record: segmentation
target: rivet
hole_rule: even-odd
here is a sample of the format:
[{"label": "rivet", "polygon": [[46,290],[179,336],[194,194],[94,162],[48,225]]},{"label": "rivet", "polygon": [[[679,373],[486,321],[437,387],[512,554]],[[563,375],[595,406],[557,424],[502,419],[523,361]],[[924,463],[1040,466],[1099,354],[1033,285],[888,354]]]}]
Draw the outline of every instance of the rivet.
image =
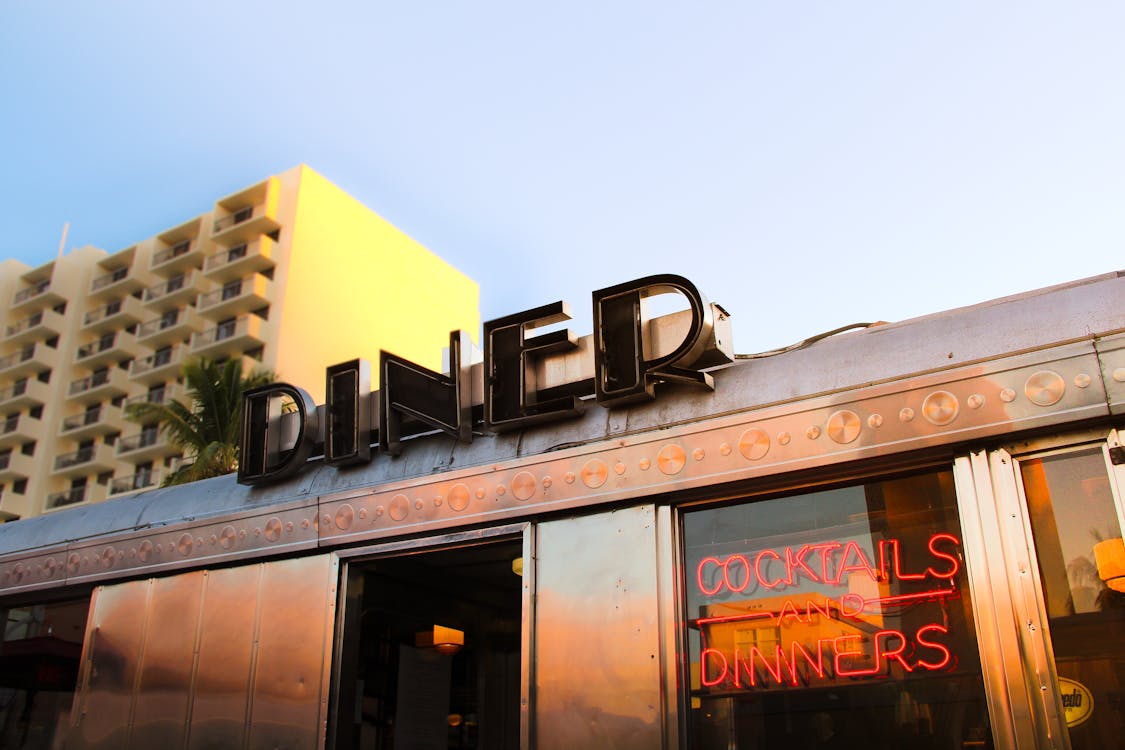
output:
[{"label": "rivet", "polygon": [[499,497],[503,497],[506,493],[506,488],[503,484],[496,486],[495,494]]},{"label": "rivet", "polygon": [[311,525],[309,520],[307,519],[303,519],[301,523],[301,527],[304,529],[308,529]]},{"label": "rivet", "polygon": [[468,506],[470,502],[470,493],[468,487],[464,484],[460,483],[453,486],[448,493],[448,504],[451,509],[459,512],[465,510]]},{"label": "rivet", "polygon": [[415,509],[421,511],[424,507],[424,502],[420,499],[416,499],[414,505]]},{"label": "rivet", "polygon": [[375,517],[379,517],[383,516],[386,511],[382,505],[378,505],[375,510]]},{"label": "rivet", "polygon": [[[268,519],[265,525],[264,532],[267,540],[272,541],[277,541],[281,538],[283,526],[281,519],[275,516]],[[337,516],[340,516],[338,511]]]},{"label": "rivet", "polygon": [[905,407],[899,411],[899,417],[900,421],[905,422],[909,422],[913,420],[915,416],[915,413],[913,409],[909,407]]},{"label": "rivet", "polygon": [[608,477],[608,468],[604,462],[598,459],[590,459],[583,467],[581,471],[582,482],[589,488],[595,489],[603,485],[606,481]]},{"label": "rivet", "polygon": [[981,408],[985,402],[985,400],[983,396],[979,394],[971,394],[967,399],[966,403],[970,408],[975,410]]},{"label": "rivet", "polygon": [[807,439],[811,440],[815,440],[821,435],[821,430],[819,426],[814,425],[809,427],[806,431],[806,435]]},{"label": "rivet", "polygon": [[511,483],[512,494],[520,501],[525,501],[534,496],[538,488],[536,479],[534,475],[527,471],[521,471],[514,476]]},{"label": "rivet", "polygon": [[1091,376],[1084,373],[1077,374],[1074,379],[1074,383],[1076,387],[1083,389],[1088,387],[1092,381]]},{"label": "rivet", "polygon": [[576,477],[573,472],[566,472],[564,476],[564,480],[566,483],[571,484],[575,481]]},{"label": "rivet", "polygon": [[552,478],[549,476],[545,476],[542,481],[543,488],[549,488],[552,486],[553,482]]},{"label": "rivet", "polygon": [[938,390],[928,395],[925,399],[922,406],[922,412],[926,420],[937,426],[947,425],[954,421],[959,413],[959,401],[951,392]]},{"label": "rivet", "polygon": [[827,434],[832,441],[841,444],[846,444],[855,440],[860,434],[862,427],[862,422],[860,418],[855,412],[848,410],[840,410],[830,415],[826,426]]},{"label": "rivet", "polygon": [[177,548],[181,555],[187,556],[191,552],[194,545],[194,540],[190,534],[185,533],[178,539]]},{"label": "rivet", "polygon": [[1056,404],[1064,397],[1066,385],[1064,379],[1057,373],[1047,370],[1043,370],[1032,374],[1025,383],[1024,388],[1025,395],[1031,402],[1044,407]]},{"label": "rivet", "polygon": [[791,441],[792,438],[790,432],[783,431],[778,434],[777,439],[779,444],[783,446],[788,445]]},{"label": "rivet", "polygon": [[482,488],[478,488],[475,494],[478,499],[484,499],[486,495],[486,491]]},{"label": "rivet", "polygon": [[[292,521],[288,521],[285,526],[287,533],[293,533],[295,526]],[[360,515],[362,517],[365,515],[365,511],[361,510]]]},{"label": "rivet", "polygon": [[392,519],[399,521],[405,519],[409,512],[410,503],[408,498],[402,494],[398,494],[393,497],[389,506],[389,513]]},{"label": "rivet", "polygon": [[1016,393],[1013,389],[1009,388],[1004,388],[999,392],[999,397],[1002,401],[1006,403],[1010,403],[1014,401],[1016,397]]},{"label": "rivet", "polygon": [[733,450],[729,443],[722,442],[719,447],[720,454],[723,456],[727,456],[731,454]]},{"label": "rivet", "polygon": [[369,514],[367,508],[361,508],[358,512],[358,517],[361,519],[366,519]]},{"label": "rivet", "polygon": [[263,530],[259,527],[255,527],[253,532],[255,536],[261,536]]},{"label": "rivet", "polygon": [[695,461],[702,461],[705,457],[705,452],[703,448],[697,448],[692,452],[692,456]]},{"label": "rivet", "polygon": [[137,553],[137,549],[134,547],[129,549],[129,558],[132,559],[136,558]]},{"label": "rivet", "polygon": [[627,468],[625,464],[620,461],[614,464],[614,472],[619,475],[622,475],[626,472]]},{"label": "rivet", "polygon": [[686,454],[683,448],[675,444],[667,444],[660,449],[657,456],[657,465],[661,472],[667,475],[673,475],[679,473],[684,467],[686,463]]},{"label": "rivet", "polygon": [[332,523],[332,517],[327,513],[322,516],[321,521],[322,525],[326,527],[330,526]]},{"label": "rivet", "polygon": [[873,429],[880,428],[884,423],[884,419],[881,414],[875,413],[869,415],[867,422],[869,426]]},{"label": "rivet", "polygon": [[440,507],[443,503],[443,497],[440,495],[436,495],[433,500],[434,507]]},{"label": "rivet", "polygon": [[646,457],[639,460],[638,466],[642,471],[646,471],[651,468],[651,460]]},{"label": "rivet", "polygon": [[334,516],[334,523],[337,528],[341,530],[347,530],[354,523],[355,512],[353,507],[349,504],[345,503],[338,508]]},{"label": "rivet", "polygon": [[209,543],[213,546],[217,543],[218,539],[218,538],[216,534],[212,534],[209,538]]},{"label": "rivet", "polygon": [[238,533],[232,525],[227,525],[220,531],[220,545],[225,549],[230,549],[234,544],[238,535]]},{"label": "rivet", "polygon": [[1112,374],[1113,379],[1117,382],[1125,382],[1125,367],[1121,367],[1115,369]]}]

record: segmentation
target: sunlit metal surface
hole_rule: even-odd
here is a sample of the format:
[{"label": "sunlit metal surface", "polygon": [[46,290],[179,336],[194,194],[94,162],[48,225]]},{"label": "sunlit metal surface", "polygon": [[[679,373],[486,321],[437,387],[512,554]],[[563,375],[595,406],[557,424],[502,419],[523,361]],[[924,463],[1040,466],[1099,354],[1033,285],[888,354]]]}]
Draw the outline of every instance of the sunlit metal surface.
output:
[{"label": "sunlit metal surface", "polygon": [[663,730],[657,592],[655,509],[650,505],[543,523],[537,527],[536,610],[534,616],[535,710],[535,747],[541,750],[572,750],[576,748],[647,750],[661,747]]},{"label": "sunlit metal surface", "polygon": [[217,571],[195,572],[102,587],[95,594],[83,657],[83,668],[66,747],[98,749],[186,747],[309,748],[322,748],[327,702],[330,641],[334,622],[336,565],[334,557],[322,554]]}]

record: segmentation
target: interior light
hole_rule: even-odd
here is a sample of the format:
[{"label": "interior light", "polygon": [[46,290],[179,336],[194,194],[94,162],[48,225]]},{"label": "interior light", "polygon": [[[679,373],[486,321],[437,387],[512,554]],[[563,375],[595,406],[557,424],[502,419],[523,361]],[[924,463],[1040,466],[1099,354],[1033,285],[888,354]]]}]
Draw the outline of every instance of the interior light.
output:
[{"label": "interior light", "polygon": [[458,653],[464,645],[464,635],[463,631],[435,624],[431,630],[420,631],[415,634],[415,646],[421,648],[431,648],[444,655],[452,655]]},{"label": "interior light", "polygon": [[1101,541],[1094,545],[1093,550],[1099,577],[1103,580],[1110,589],[1121,592],[1125,592],[1125,542],[1119,537]]},{"label": "interior light", "polygon": [[511,565],[513,573],[517,575],[522,577],[523,573],[523,560],[522,556],[513,559]]}]

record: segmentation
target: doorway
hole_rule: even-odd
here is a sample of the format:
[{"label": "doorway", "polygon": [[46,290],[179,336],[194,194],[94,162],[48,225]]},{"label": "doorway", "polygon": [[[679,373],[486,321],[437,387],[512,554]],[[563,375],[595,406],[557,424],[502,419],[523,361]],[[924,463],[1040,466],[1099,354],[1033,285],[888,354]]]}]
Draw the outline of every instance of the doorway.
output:
[{"label": "doorway", "polygon": [[521,730],[522,654],[524,626],[523,539],[511,539],[400,553],[348,563],[345,573],[344,617],[338,645],[334,747],[343,750],[459,750],[520,748]]}]

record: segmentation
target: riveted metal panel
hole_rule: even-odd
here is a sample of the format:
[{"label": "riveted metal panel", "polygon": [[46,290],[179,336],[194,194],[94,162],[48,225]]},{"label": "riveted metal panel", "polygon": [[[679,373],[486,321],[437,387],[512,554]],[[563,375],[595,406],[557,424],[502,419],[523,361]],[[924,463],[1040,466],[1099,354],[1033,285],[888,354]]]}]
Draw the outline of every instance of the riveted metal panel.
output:
[{"label": "riveted metal panel", "polygon": [[60,586],[66,581],[66,546],[59,546],[37,549],[34,553],[11,556],[0,561],[0,591],[6,594],[13,594]]},{"label": "riveted metal panel", "polygon": [[204,576],[202,571],[153,580],[147,623],[148,633],[140,663],[131,742],[133,747],[174,748],[182,747],[185,741],[192,686],[200,605]]},{"label": "riveted metal panel", "polygon": [[536,611],[534,616],[535,708],[535,746],[541,750],[571,750],[575,748],[646,750],[662,747],[661,645],[658,618],[655,507],[649,505],[539,524],[536,535]]},{"label": "riveted metal panel", "polygon": [[151,587],[151,580],[145,580],[98,588],[93,595],[82,659],[82,671],[71,719],[72,728],[68,736],[67,747],[111,750],[128,746],[140,657],[143,649]]},{"label": "riveted metal panel", "polygon": [[258,613],[258,593],[263,565],[252,565],[208,571],[200,624],[199,652],[193,703],[190,722],[188,747],[194,750],[222,747],[243,747],[246,735],[252,660]]},{"label": "riveted metal panel", "polygon": [[1095,343],[1101,363],[1101,374],[1104,381],[1111,413],[1116,414],[1125,414],[1125,335],[1115,335],[1096,340]]},{"label": "riveted metal panel", "polygon": [[326,720],[328,684],[325,662],[329,657],[336,599],[336,564],[329,555],[276,561],[264,565],[260,590],[260,613],[252,697],[249,748],[276,749],[320,748]]}]

